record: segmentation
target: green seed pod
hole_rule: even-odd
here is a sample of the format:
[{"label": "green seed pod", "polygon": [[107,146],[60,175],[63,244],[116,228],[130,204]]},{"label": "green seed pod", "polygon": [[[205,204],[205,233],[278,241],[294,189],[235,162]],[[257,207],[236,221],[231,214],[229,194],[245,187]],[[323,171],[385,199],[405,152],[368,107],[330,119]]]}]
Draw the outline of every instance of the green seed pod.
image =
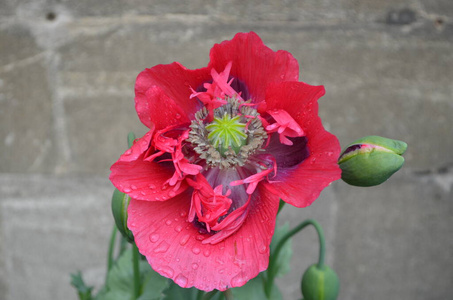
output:
[{"label": "green seed pod", "polygon": [[307,269],[304,274],[302,279],[301,286],[302,293],[305,300],[333,300],[337,299],[339,292],[339,280],[338,276],[334,270],[324,264],[321,268],[316,263]]},{"label": "green seed pod", "polygon": [[339,165],[342,170],[342,180],[351,185],[360,186],[372,186],[381,184],[402,167],[404,159],[401,155],[407,150],[407,143],[377,136],[368,136],[355,141],[346,148],[340,156],[338,161]]},{"label": "green seed pod", "polygon": [[121,233],[128,241],[132,243],[134,239],[132,232],[128,229],[127,224],[127,217],[128,219],[127,209],[130,201],[130,197],[128,195],[121,192],[116,188],[112,197],[112,211],[115,222],[118,229]]}]

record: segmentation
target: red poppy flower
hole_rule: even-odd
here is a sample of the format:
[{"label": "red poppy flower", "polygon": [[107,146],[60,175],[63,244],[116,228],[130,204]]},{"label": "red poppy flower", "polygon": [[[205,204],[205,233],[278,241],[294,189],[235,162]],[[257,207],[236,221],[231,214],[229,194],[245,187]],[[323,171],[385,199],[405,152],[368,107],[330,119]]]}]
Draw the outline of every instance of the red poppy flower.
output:
[{"label": "red poppy flower", "polygon": [[157,272],[173,280],[182,287],[194,287],[207,291],[241,286],[268,267],[269,247],[273,233],[280,198],[297,207],[309,206],[329,183],[340,178],[340,170],[336,162],[340,152],[338,140],[324,129],[319,118],[317,101],[324,93],[323,86],[312,86],[298,81],[298,63],[292,55],[285,51],[271,51],[254,32],[237,34],[232,40],[216,44],[210,52],[210,61],[207,67],[191,71],[178,63],[156,66],[141,72],[137,78],[135,90],[136,109],[140,119],[150,130],[133,144],[112,167],[110,179],[119,190],[130,195],[132,199],[128,209],[128,226],[133,233],[138,248]]}]

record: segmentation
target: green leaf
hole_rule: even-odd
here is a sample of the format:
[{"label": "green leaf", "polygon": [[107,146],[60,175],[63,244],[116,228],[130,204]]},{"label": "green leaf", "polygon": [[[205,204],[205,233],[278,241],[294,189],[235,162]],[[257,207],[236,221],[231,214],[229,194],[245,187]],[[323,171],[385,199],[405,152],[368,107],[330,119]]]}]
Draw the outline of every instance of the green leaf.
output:
[{"label": "green leaf", "polygon": [[[292,250],[292,243],[290,238],[284,245],[280,251],[279,256],[276,261],[275,269],[276,271],[276,277],[280,277],[289,272],[290,270],[290,264],[293,251]],[[284,224],[284,225],[276,229],[270,246],[271,250],[271,255],[273,255],[273,252],[284,235],[285,235],[290,231],[288,222]]]},{"label": "green leaf", "polygon": [[142,295],[136,300],[160,300],[163,296],[163,292],[167,287],[169,283],[169,280],[151,269],[145,276],[143,282]]},{"label": "green leaf", "polygon": [[[97,295],[96,300],[128,300],[133,298],[134,292],[134,288],[132,260],[132,250],[128,249],[121,255],[107,275],[107,280],[105,290]],[[150,265],[145,261],[140,261],[139,264],[143,294],[152,295],[152,298],[138,298],[141,300],[149,300],[160,299],[162,295],[162,291],[167,287],[167,280],[151,269]]]},{"label": "green leaf", "polygon": [[91,293],[93,288],[92,286],[88,286],[84,283],[81,272],[79,270],[76,274],[71,274],[71,285],[77,290],[79,297],[80,300],[91,300],[92,298]]},{"label": "green leaf", "polygon": [[[262,300],[267,299],[264,289],[264,279],[261,273],[259,275],[245,284],[244,286],[231,289],[235,300]],[[281,300],[282,296],[277,286],[274,284],[271,295],[269,299],[276,300]]]},{"label": "green leaf", "polygon": [[172,281],[170,281],[170,285],[169,286],[164,292],[164,298],[161,299],[164,300],[197,300],[197,295],[198,297],[199,290],[198,290],[194,288],[182,288],[176,284]]}]

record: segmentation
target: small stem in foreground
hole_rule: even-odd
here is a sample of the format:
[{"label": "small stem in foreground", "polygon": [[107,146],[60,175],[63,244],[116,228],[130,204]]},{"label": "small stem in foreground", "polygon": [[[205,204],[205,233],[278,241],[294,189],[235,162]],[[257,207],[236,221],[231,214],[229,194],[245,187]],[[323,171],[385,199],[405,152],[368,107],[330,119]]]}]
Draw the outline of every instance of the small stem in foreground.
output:
[{"label": "small stem in foreground", "polygon": [[277,246],[271,255],[269,262],[269,266],[267,271],[268,277],[267,283],[265,286],[265,292],[269,300],[271,294],[274,281],[276,274],[276,262],[278,258],[280,252],[287,240],[309,225],[313,225],[315,228],[318,234],[320,246],[319,250],[319,254],[318,267],[321,268],[323,267],[325,258],[325,239],[324,235],[323,230],[319,223],[313,219],[309,219],[302,222],[282,237]]},{"label": "small stem in foreground", "polygon": [[279,206],[278,210],[277,215],[280,213],[284,206],[285,206],[286,202],[285,202],[281,199],[280,198]]},{"label": "small stem in foreground", "polygon": [[136,299],[140,296],[140,292],[141,286],[140,280],[139,261],[139,252],[137,247],[135,243],[133,243],[132,250],[133,269],[134,281],[134,300]]},{"label": "small stem in foreground", "polygon": [[231,289],[228,289],[223,292],[225,299],[226,300],[233,300],[233,295]]},{"label": "small stem in foreground", "polygon": [[203,295],[204,296],[200,299],[205,300],[209,300],[214,296],[217,294],[218,290],[214,290],[212,291],[207,293]]},{"label": "small stem in foreground", "polygon": [[107,272],[106,276],[108,276],[108,274],[110,270],[113,265],[113,259],[114,245],[115,245],[117,230],[118,232],[116,225],[114,225],[111,235],[109,245],[108,253]]}]

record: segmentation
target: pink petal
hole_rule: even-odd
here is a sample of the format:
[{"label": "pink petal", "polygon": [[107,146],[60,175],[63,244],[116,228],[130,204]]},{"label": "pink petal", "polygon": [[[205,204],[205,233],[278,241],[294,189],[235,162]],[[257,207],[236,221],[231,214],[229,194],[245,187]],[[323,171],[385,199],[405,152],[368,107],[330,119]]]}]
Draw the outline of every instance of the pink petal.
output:
[{"label": "pink petal", "polygon": [[236,77],[247,85],[248,90],[254,102],[259,102],[265,100],[265,88],[270,82],[298,81],[299,68],[297,60],[287,51],[280,50],[276,52],[264,45],[259,36],[253,32],[249,33],[237,33],[232,40],[223,42],[215,45],[211,50],[210,55],[211,61],[207,68],[213,68],[219,72],[223,71],[229,62],[232,62],[231,76]]},{"label": "pink petal", "polygon": [[280,197],[286,202],[298,207],[304,207],[311,204],[319,195],[321,191],[333,181],[339,179],[341,174],[337,161],[341,150],[339,143],[336,137],[325,130],[318,115],[318,106],[317,101],[324,93],[324,88],[321,86],[311,86],[307,84],[299,82],[289,82],[272,85],[268,88],[266,100],[268,109],[282,109],[289,113],[300,126],[304,132],[307,139],[308,156],[299,164],[285,169],[278,166],[278,173],[273,183],[262,182],[267,189]]},{"label": "pink petal", "polygon": [[110,179],[114,186],[122,192],[127,194],[133,198],[142,200],[155,201],[163,201],[171,198],[181,193],[187,188],[187,184],[184,182],[176,189],[164,183],[174,174],[174,167],[173,169],[153,161],[145,161],[144,157],[149,148],[150,141],[153,133],[153,127],[145,136],[135,142],[133,146],[124,153],[116,163],[112,165],[111,170]]},{"label": "pink petal", "polygon": [[202,243],[204,239],[209,238],[211,234],[200,234],[198,228],[187,220],[187,213],[190,208],[190,192],[183,193],[169,201],[159,202],[140,201],[132,199],[128,209],[128,226],[134,235],[136,243],[141,253],[146,256],[152,268],[164,276],[172,279],[182,287],[194,287],[206,291],[217,289],[222,291],[232,287],[241,286],[267,268],[269,255],[269,245],[274,231],[275,219],[278,208],[278,198],[271,194],[263,193],[264,189],[260,189],[260,194],[256,194],[252,200],[250,211],[245,221],[239,230],[216,245]]},{"label": "pink petal", "polygon": [[151,122],[155,122],[157,130],[175,124],[175,122],[185,122],[193,118],[194,113],[200,108],[197,99],[190,100],[191,87],[195,88],[201,85],[210,79],[209,69],[205,68],[194,70],[189,70],[177,62],[166,65],[158,65],[143,71],[138,75],[135,86],[135,100],[137,113],[142,123],[149,127]]}]

